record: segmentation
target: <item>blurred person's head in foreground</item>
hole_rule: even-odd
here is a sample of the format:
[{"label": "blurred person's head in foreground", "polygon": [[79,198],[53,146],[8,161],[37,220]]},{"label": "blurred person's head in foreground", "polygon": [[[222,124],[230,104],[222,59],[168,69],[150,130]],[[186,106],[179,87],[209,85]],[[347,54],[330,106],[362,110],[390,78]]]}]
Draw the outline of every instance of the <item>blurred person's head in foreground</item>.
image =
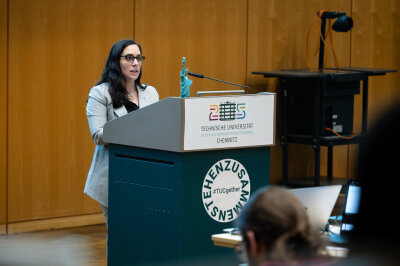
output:
[{"label": "blurred person's head in foreground", "polygon": [[253,194],[249,201],[240,213],[237,223],[242,235],[246,255],[249,265],[261,265],[267,261],[282,262],[286,262],[303,261],[316,258],[323,247],[322,241],[320,237],[316,232],[312,230],[306,211],[302,203],[286,188],[274,186],[261,189]]}]

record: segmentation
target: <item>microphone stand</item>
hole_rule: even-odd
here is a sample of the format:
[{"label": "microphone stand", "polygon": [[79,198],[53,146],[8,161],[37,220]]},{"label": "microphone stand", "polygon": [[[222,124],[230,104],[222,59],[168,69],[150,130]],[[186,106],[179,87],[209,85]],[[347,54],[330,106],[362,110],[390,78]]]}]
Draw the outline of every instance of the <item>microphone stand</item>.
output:
[{"label": "microphone stand", "polygon": [[247,86],[239,84],[234,83],[221,80],[213,78],[208,77],[201,74],[199,74],[188,72],[188,75],[199,78],[204,78],[228,84],[241,87],[249,89],[252,93],[255,93],[253,89]]}]

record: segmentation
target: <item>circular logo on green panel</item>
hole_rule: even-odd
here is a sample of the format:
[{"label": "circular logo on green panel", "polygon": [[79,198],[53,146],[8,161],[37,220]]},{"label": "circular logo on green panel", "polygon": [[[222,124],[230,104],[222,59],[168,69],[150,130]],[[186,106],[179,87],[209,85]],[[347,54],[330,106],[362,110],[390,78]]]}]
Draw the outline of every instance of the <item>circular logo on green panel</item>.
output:
[{"label": "circular logo on green panel", "polygon": [[209,216],[216,221],[224,223],[233,221],[237,218],[239,213],[247,202],[250,196],[250,181],[248,173],[244,166],[239,162],[233,159],[223,159],[214,164],[208,171],[204,179],[202,189],[202,199],[204,207]]}]

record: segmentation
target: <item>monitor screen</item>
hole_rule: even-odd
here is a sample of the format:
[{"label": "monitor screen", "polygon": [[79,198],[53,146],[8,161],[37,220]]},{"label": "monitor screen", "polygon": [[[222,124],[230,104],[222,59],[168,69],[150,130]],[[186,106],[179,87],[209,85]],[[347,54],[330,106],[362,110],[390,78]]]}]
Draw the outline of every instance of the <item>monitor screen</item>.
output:
[{"label": "monitor screen", "polygon": [[357,214],[359,209],[361,193],[361,187],[357,185],[353,184],[350,184],[348,188],[346,203],[344,213],[349,214]]},{"label": "monitor screen", "polygon": [[350,231],[354,230],[354,225],[355,215],[358,213],[360,205],[361,195],[361,188],[357,181],[350,181],[348,186],[348,190],[346,194],[345,203],[342,220],[341,229],[341,234],[345,234]]}]

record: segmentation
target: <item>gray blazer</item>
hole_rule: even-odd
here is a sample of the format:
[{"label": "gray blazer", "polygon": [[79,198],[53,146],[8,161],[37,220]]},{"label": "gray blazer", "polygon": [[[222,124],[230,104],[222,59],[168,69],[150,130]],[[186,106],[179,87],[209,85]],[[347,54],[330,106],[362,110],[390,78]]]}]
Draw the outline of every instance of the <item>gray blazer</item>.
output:
[{"label": "gray blazer", "polygon": [[[103,142],[103,126],[109,121],[127,114],[127,109],[123,106],[116,109],[113,108],[111,97],[108,91],[108,83],[103,83],[92,88],[90,92],[86,109],[89,126],[92,138],[96,145],[92,163],[87,178],[84,193],[88,195],[101,204],[108,207],[108,170],[109,166],[108,143]],[[151,86],[147,86],[145,90],[138,88],[139,104],[139,108],[147,106],[158,101],[159,100],[159,96],[155,88]]]}]

